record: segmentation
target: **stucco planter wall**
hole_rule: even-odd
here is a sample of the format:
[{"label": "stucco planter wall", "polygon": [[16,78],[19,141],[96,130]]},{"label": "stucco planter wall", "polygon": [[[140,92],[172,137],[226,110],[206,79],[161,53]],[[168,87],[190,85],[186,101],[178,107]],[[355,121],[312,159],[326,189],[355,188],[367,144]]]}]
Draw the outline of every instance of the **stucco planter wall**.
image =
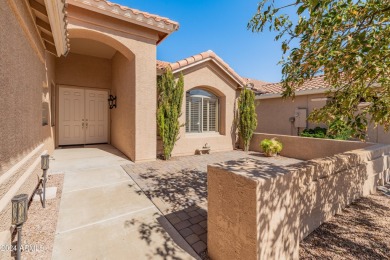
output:
[{"label": "stucco planter wall", "polygon": [[390,146],[376,145],[320,159],[312,160],[286,167],[263,167],[255,160],[246,160],[235,162],[229,162],[208,166],[208,251],[211,259],[298,259],[299,242],[322,223],[326,221],[355,199],[375,192],[377,186],[389,170],[389,161]]},{"label": "stucco planter wall", "polygon": [[[324,139],[314,138],[283,135],[270,134],[266,133],[254,133],[250,143],[249,151],[255,151],[262,152],[259,145],[262,140],[266,139],[270,139],[274,138],[279,141],[283,144],[283,148],[280,154],[281,156],[299,159],[304,160],[308,160],[325,157],[344,152],[362,148],[368,147],[373,145],[373,143],[368,143],[357,141],[348,141],[329,139]],[[243,147],[242,143],[240,147]]]}]

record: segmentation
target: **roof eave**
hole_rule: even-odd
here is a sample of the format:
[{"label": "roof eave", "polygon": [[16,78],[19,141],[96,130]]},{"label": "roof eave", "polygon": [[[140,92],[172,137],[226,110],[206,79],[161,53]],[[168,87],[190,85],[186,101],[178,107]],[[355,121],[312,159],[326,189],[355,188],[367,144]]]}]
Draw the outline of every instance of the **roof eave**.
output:
[{"label": "roof eave", "polygon": [[66,56],[69,51],[69,45],[67,31],[67,27],[65,11],[66,5],[64,0],[58,1],[44,0],[51,29],[56,49],[56,53],[58,57],[62,56],[62,55]]},{"label": "roof eave", "polygon": [[179,29],[179,25],[177,25],[174,29],[174,30],[168,33],[165,33],[163,37],[159,38],[159,39],[156,44],[158,45],[159,44],[162,42],[170,35],[174,32],[178,30]]},{"label": "roof eave", "polygon": [[160,43],[168,36],[179,29],[179,23],[169,20],[169,23],[162,20],[158,21],[151,17],[144,17],[143,13],[134,14],[130,9],[126,10],[122,9],[117,4],[111,5],[113,6],[107,4],[103,1],[89,0],[68,0],[70,4],[86,9],[102,14],[109,16],[135,24],[160,32],[161,32],[165,35],[158,40],[157,44]]},{"label": "roof eave", "polygon": [[[309,95],[314,94],[322,94],[326,93],[329,89],[330,88],[322,88],[320,89],[314,89],[298,91],[295,92],[295,96]],[[255,100],[270,99],[277,98],[281,98],[283,94],[279,93],[273,93],[271,94],[263,94],[259,96],[256,96]]]},{"label": "roof eave", "polygon": [[238,88],[242,88],[245,87],[245,83],[243,82],[234,75],[231,73],[222,65],[215,59],[211,57],[209,57],[198,61],[181,67],[171,71],[173,72],[171,73],[177,73],[190,68],[206,62],[211,61],[215,64],[221,69],[228,75],[238,84]]}]

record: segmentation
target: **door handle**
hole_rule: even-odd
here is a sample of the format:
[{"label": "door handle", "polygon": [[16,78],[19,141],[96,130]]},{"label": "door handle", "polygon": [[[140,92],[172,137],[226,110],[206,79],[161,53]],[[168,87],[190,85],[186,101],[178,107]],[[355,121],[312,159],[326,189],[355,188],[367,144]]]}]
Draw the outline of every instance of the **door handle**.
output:
[{"label": "door handle", "polygon": [[86,127],[87,129],[88,127],[88,122],[85,123]]},{"label": "door handle", "polygon": [[84,128],[84,122],[82,122],[82,128]]}]

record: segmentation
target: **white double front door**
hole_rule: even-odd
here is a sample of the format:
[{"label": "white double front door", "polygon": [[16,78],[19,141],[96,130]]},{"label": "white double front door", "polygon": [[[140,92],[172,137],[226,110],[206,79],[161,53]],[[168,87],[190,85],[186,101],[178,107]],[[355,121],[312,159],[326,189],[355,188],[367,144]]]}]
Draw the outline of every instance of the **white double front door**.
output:
[{"label": "white double front door", "polygon": [[96,90],[81,88],[59,87],[59,117],[58,122],[59,132],[59,145],[91,144],[96,143],[108,143],[108,90]]}]

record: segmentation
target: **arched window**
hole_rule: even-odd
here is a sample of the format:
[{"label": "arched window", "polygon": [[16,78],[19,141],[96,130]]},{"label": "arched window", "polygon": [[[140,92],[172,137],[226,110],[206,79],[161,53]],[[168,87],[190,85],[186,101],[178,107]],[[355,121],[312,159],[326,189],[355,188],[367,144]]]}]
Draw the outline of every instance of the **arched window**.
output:
[{"label": "arched window", "polygon": [[211,93],[204,90],[194,89],[186,93],[186,132],[190,133],[213,132],[218,132],[219,130],[218,122],[219,116],[219,104],[218,97]]}]

